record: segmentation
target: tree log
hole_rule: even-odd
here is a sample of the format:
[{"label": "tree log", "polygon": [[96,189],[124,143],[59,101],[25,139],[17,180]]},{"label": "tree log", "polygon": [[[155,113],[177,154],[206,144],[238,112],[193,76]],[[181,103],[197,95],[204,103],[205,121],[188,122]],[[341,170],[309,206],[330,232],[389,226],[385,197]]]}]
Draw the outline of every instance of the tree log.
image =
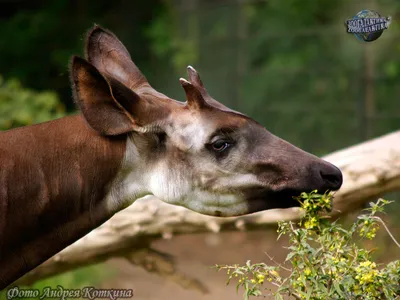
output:
[{"label": "tree log", "polygon": [[[210,231],[215,232],[222,230],[242,230],[265,226],[280,220],[287,220],[299,218],[300,209],[294,208],[281,210],[277,209],[234,218],[221,218],[205,216],[181,207],[166,204],[152,196],[148,196],[136,201],[133,205],[118,213],[107,222],[84,237],[68,247],[20,279],[16,284],[25,284],[69,270],[86,265],[103,261],[115,256],[124,257],[133,264],[145,266],[146,255],[142,255],[144,250],[151,252],[150,244],[154,239],[168,238],[175,234],[181,234]],[[336,193],[333,204],[336,214],[349,212],[361,206],[365,203],[386,193],[400,189],[400,131],[392,133],[328,155],[323,158],[339,167],[342,171],[344,176],[344,183],[340,191]],[[157,272],[161,275],[173,277],[174,271],[161,271],[154,267],[152,271]],[[203,287],[194,280],[187,279],[188,285],[204,291]],[[179,279],[183,276],[177,275]]]}]

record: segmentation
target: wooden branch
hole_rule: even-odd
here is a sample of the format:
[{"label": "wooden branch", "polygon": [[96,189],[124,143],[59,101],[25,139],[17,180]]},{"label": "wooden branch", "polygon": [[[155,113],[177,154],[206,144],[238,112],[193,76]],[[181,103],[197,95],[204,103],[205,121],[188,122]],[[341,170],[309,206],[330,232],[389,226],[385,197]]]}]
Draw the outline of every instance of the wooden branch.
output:
[{"label": "wooden branch", "polygon": [[[36,280],[89,264],[104,261],[111,257],[118,256],[127,258],[133,264],[145,266],[146,256],[143,249],[148,249],[152,240],[160,238],[168,238],[175,234],[180,234],[210,231],[215,232],[222,230],[243,230],[256,227],[267,226],[280,220],[297,219],[300,211],[296,208],[281,210],[272,210],[236,218],[220,218],[205,216],[183,208],[166,204],[151,196],[138,200],[131,206],[117,214],[107,222],[53,257],[19,280],[16,284],[30,283]],[[344,183],[342,189],[335,195],[334,208],[343,213],[348,212],[385,193],[396,190],[400,190],[400,131],[336,152],[324,157],[342,170],[344,175]],[[152,271],[171,278],[183,278],[183,275],[175,275],[174,270],[167,271],[161,268],[153,268]],[[188,279],[186,287],[193,287],[199,290],[205,291],[204,287],[195,280]]]},{"label": "wooden branch", "polygon": [[344,213],[349,212],[361,206],[367,202],[373,200],[382,195],[389,192],[400,190],[400,130],[393,133],[338,151],[324,157],[323,158],[333,163],[342,170],[344,177],[344,184],[336,196],[334,202],[334,209]]}]

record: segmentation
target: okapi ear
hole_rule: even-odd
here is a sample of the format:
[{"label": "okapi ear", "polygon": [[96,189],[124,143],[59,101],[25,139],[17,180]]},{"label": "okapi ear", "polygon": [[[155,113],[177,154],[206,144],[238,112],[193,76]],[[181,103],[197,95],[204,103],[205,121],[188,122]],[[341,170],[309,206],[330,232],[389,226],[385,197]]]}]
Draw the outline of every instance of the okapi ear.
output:
[{"label": "okapi ear", "polygon": [[100,72],[108,77],[114,78],[121,82],[130,89],[134,89],[144,85],[148,85],[147,79],[145,77],[133,62],[127,49],[115,35],[109,31],[104,29],[97,25],[96,25],[88,32],[86,43],[86,59],[97,68]]},{"label": "okapi ear", "polygon": [[142,101],[139,96],[119,82],[113,79],[107,81],[96,68],[84,59],[77,57],[72,57],[71,72],[72,87],[75,99],[85,119],[92,128],[103,135],[117,135],[126,133],[135,130],[134,110]]},{"label": "okapi ear", "polygon": [[204,108],[208,106],[199,89],[192,84],[188,81],[182,78],[180,78],[180,82],[185,91],[188,107],[192,109],[200,109]]}]

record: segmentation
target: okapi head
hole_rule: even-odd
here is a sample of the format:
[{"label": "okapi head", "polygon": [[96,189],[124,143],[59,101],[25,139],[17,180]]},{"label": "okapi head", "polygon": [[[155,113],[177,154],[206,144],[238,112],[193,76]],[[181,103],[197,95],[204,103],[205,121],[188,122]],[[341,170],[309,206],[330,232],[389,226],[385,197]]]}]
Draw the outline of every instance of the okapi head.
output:
[{"label": "okapi head", "polygon": [[126,135],[128,140],[123,164],[119,175],[109,195],[113,208],[124,206],[141,196],[151,194],[168,203],[182,206],[203,214],[217,216],[236,216],[274,208],[286,208],[299,205],[292,197],[313,190],[323,191],[340,189],[342,182],[342,172],[333,165],[296,147],[272,134],[250,117],[227,108],[209,95],[195,69],[188,66],[188,80],[179,79],[186,94],[186,103],[178,102],[154,90],[132,60],[126,48],[112,33],[97,26],[89,32],[86,49],[86,60],[75,56],[72,61],[71,74],[75,99],[89,126],[103,136]]}]

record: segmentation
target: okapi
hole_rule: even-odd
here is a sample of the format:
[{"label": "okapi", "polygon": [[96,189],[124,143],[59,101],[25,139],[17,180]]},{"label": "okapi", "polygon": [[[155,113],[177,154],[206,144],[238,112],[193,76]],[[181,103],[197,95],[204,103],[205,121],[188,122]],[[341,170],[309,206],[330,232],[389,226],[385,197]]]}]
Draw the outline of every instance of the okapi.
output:
[{"label": "okapi", "polygon": [[126,48],[113,33],[96,26],[89,31],[86,42],[85,59],[73,56],[70,69],[73,94],[80,113],[44,123],[0,132],[0,288],[3,289],[23,275],[103,223],[117,212],[145,195],[153,195],[170,204],[182,206],[202,214],[223,217],[236,216],[276,208],[287,208],[299,205],[294,199],[300,192],[338,190],[342,183],[342,172],[333,165],[288,143],[272,134],[254,120],[219,103],[209,95],[195,69],[188,66],[188,80],[179,79],[186,94],[186,102],[176,101],[154,90],[132,60]]}]

